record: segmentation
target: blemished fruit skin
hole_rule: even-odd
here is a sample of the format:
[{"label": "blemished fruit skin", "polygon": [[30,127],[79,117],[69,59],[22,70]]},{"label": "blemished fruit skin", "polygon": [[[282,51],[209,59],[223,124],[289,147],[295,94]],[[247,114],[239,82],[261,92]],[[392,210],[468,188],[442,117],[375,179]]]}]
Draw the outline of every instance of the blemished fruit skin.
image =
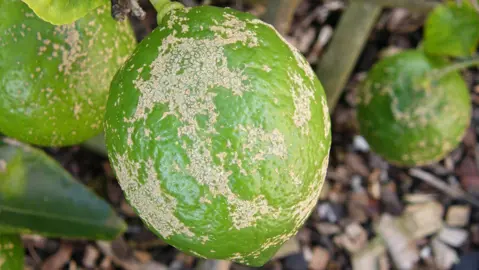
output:
[{"label": "blemished fruit skin", "polygon": [[134,36],[128,24],[115,22],[111,17],[108,5],[96,9],[83,18],[70,25],[54,26],[37,17],[26,4],[18,0],[0,0],[0,129],[1,133],[25,142],[46,146],[61,146],[77,144],[102,132],[102,124],[111,80],[120,66],[132,52],[135,46]]},{"label": "blemished fruit skin", "polygon": [[188,9],[180,9],[167,13],[159,27],[143,40],[112,81],[105,120],[106,140],[110,159],[127,199],[148,227],[168,243],[189,254],[207,258],[226,259],[254,266],[262,265],[273,256],[280,246],[298,231],[316,204],[326,173],[331,141],[330,120],[324,92],[312,69],[298,51],[286,43],[273,27],[248,14],[232,10],[205,6]]},{"label": "blemished fruit skin", "polygon": [[368,74],[366,79],[358,93],[358,117],[361,133],[374,151],[393,164],[401,166],[417,166],[429,164],[440,160],[459,144],[469,124],[472,109],[470,97],[467,86],[458,72],[452,72],[442,77],[433,80],[434,76],[426,75],[449,64],[441,58],[429,56],[420,51],[408,50],[384,59],[375,64]]},{"label": "blemished fruit skin", "polygon": [[8,235],[0,234],[0,270],[24,270],[24,254],[23,245],[21,239],[19,235]]}]

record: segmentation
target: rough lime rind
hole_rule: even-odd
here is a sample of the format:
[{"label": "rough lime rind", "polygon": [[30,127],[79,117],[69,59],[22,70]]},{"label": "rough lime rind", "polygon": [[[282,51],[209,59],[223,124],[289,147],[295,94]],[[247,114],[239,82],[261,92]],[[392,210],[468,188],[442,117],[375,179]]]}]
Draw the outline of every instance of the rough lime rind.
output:
[{"label": "rough lime rind", "polygon": [[112,83],[105,121],[106,139],[110,159],[126,197],[148,226],[172,245],[190,254],[210,258],[225,259],[256,266],[264,264],[286,240],[295,234],[315,206],[326,172],[331,139],[329,114],[323,89],[311,68],[298,51],[287,44],[272,27],[245,13],[212,7],[174,10],[164,18],[163,23],[144,40],[117,74]]},{"label": "rough lime rind", "polygon": [[456,72],[452,72],[437,80],[425,75],[436,69],[446,66],[447,62],[438,57],[428,56],[421,52],[411,50],[380,60],[369,72],[367,78],[360,89],[358,95],[358,118],[361,131],[373,150],[393,164],[405,166],[415,166],[428,164],[439,160],[456,147],[461,140],[469,124],[472,108],[467,86],[461,76]]},{"label": "rough lime rind", "polygon": [[23,245],[19,235],[10,235],[0,234],[0,270],[24,270],[24,254]]},{"label": "rough lime rind", "polygon": [[131,30],[127,23],[118,23],[112,19],[108,6],[100,7],[74,23],[69,25],[55,26],[43,21],[34,14],[24,2],[16,0],[0,0],[2,7],[0,11],[0,93],[0,132],[23,141],[35,144],[49,146],[61,146],[79,143],[101,132],[103,115],[105,111],[109,87],[112,77],[133,50],[135,43]]}]

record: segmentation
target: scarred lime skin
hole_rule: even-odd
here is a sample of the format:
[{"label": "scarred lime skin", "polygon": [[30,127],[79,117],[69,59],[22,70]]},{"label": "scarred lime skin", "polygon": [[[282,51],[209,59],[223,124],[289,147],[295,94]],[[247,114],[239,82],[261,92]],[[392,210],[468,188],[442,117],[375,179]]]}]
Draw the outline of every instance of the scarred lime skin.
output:
[{"label": "scarred lime skin", "polygon": [[148,227],[170,244],[187,253],[202,257],[231,260],[258,267],[271,258],[281,245],[297,232],[315,206],[325,177],[331,140],[329,114],[323,89],[311,68],[298,51],[287,44],[273,28],[248,14],[232,10],[212,7],[198,7],[191,9],[181,9],[168,13],[160,25],[139,46],[116,75],[112,83],[105,120],[106,140],[110,159],[126,197]]},{"label": "scarred lime skin", "polygon": [[426,79],[428,74],[447,65],[445,61],[440,58],[426,55],[422,52],[409,50],[381,60],[370,70],[364,83],[358,92],[358,117],[361,133],[366,139],[373,150],[392,163],[401,166],[415,166],[429,164],[441,159],[459,144],[468,126],[472,110],[470,96],[465,82],[457,72],[452,72],[438,79]]},{"label": "scarred lime skin", "polygon": [[24,270],[24,255],[23,244],[19,235],[5,235],[0,234],[0,270]]},{"label": "scarred lime skin", "polygon": [[15,0],[0,0],[1,7],[0,14],[0,132],[25,142],[46,146],[60,146],[77,144],[101,132],[110,81],[119,67],[134,49],[135,41],[130,27],[125,23],[118,23],[112,19],[108,6],[99,8],[71,25],[54,26],[38,18],[28,6],[21,1]]}]

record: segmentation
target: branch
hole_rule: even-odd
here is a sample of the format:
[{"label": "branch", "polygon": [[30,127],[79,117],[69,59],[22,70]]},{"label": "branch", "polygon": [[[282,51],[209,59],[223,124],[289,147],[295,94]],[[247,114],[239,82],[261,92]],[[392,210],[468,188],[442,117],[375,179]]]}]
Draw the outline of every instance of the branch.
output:
[{"label": "branch", "polygon": [[128,2],[123,1],[119,0],[111,0],[111,14],[114,19],[118,21],[122,21],[125,20],[125,19],[130,11],[129,12]]},{"label": "branch", "polygon": [[381,12],[381,6],[366,0],[356,0],[351,3],[342,16],[327,50],[321,59],[316,71],[319,78],[326,92],[328,102],[328,106],[332,112],[342,92],[359,57],[364,45],[370,34],[370,32]]},{"label": "branch", "polygon": [[146,13],[141,7],[138,1],[139,0],[130,0],[131,11],[133,15],[134,16],[139,19],[142,20],[146,17]]},{"label": "branch", "polygon": [[440,4],[440,2],[433,0],[368,0],[371,2],[386,8],[405,8],[411,11],[423,12],[427,12],[431,10],[439,4]]},{"label": "branch", "polygon": [[145,18],[146,14],[144,10],[139,6],[138,0],[111,0],[111,11],[112,17],[116,20],[121,21],[125,20],[130,13],[137,18],[141,20]]},{"label": "branch", "polygon": [[289,31],[292,20],[296,9],[301,1],[302,0],[268,0],[267,12],[264,16],[263,20],[268,23],[273,25],[281,35],[285,35]]},{"label": "branch", "polygon": [[413,168],[408,171],[410,175],[419,179],[423,181],[433,187],[441,191],[452,198],[457,199],[463,200],[467,202],[473,206],[479,208],[479,200],[472,195],[457,187],[452,187],[448,185],[440,179],[431,174],[426,172],[422,170]]}]

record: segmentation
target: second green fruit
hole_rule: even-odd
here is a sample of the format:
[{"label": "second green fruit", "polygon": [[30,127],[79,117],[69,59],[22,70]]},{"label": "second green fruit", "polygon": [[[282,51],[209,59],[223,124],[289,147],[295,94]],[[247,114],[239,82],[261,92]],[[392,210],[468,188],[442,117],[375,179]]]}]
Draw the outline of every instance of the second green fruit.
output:
[{"label": "second green fruit", "polygon": [[25,142],[46,146],[60,146],[77,144],[101,132],[110,82],[116,71],[133,50],[135,43],[131,29],[126,23],[119,23],[113,20],[108,6],[101,7],[91,12],[85,17],[69,25],[54,26],[37,17],[26,4],[18,0],[0,0],[0,132]]},{"label": "second green fruit", "polygon": [[459,144],[469,124],[472,108],[467,86],[461,76],[456,72],[449,73],[439,78],[434,77],[433,72],[448,65],[446,61],[439,57],[427,56],[423,52],[410,50],[384,59],[378,62],[369,72],[366,80],[359,91],[358,116],[361,131],[373,150],[395,165],[409,166],[424,165],[440,160]]}]

